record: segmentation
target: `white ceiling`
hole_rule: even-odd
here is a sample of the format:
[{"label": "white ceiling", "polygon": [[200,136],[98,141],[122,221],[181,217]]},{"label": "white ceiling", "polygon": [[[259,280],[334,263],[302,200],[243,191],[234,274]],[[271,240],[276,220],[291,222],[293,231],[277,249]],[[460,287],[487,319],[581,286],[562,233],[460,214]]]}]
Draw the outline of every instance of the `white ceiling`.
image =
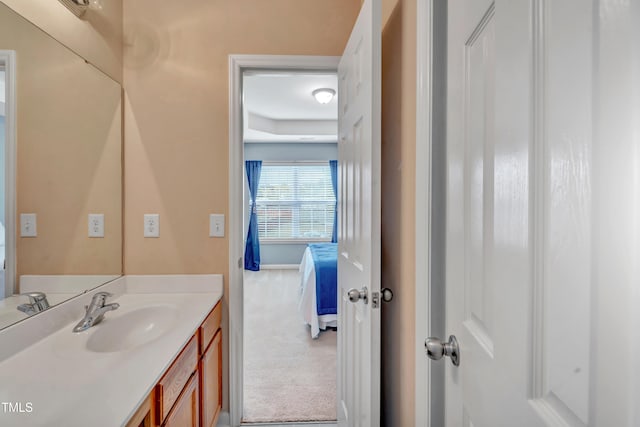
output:
[{"label": "white ceiling", "polygon": [[337,92],[337,76],[333,74],[289,73],[284,72],[265,72],[244,74],[243,84],[244,92],[244,142],[337,142],[337,95],[327,104],[319,104],[312,95],[312,91],[319,88],[331,88]]}]

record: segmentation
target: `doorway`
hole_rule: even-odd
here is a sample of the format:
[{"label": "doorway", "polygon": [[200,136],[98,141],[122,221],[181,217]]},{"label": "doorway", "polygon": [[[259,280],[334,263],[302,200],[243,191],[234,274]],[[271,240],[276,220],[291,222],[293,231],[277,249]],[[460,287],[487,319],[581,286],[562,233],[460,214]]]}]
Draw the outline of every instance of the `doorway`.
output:
[{"label": "doorway", "polygon": [[[243,138],[244,123],[246,119],[243,107],[243,73],[250,72],[277,70],[276,74],[297,71],[312,74],[329,74],[337,72],[338,57],[266,56],[235,55],[230,57],[231,94],[230,101],[230,208],[229,216],[230,250],[229,295],[230,361],[229,395],[230,399],[230,425],[240,425],[243,421],[244,409],[246,401],[244,386],[248,374],[244,371],[245,352],[247,348],[245,336],[245,296],[249,291],[244,279],[245,225],[247,221],[244,217],[245,205],[245,150]],[[298,274],[296,270],[281,269],[277,272],[275,281],[279,280],[277,275]],[[315,423],[315,426],[333,426],[335,422]],[[297,286],[297,279],[293,279],[294,287]],[[277,267],[290,267],[285,264]],[[299,322],[298,326],[306,327]]]},{"label": "doorway", "polygon": [[[245,168],[244,215],[244,233],[245,255],[243,281],[244,291],[243,423],[336,422],[337,368],[337,303],[336,298],[337,268],[337,229],[333,227],[336,220],[337,168],[337,75],[333,72],[249,70],[242,75],[243,147]],[[331,284],[320,280],[320,265],[315,265],[311,255],[317,250],[335,251],[332,301],[328,310],[318,314],[315,302],[315,291]]]}]

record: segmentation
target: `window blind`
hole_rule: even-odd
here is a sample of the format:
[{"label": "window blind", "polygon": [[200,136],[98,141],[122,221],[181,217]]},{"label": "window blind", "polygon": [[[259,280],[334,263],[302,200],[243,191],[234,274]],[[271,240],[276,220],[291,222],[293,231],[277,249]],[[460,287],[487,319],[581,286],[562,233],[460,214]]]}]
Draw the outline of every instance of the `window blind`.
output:
[{"label": "window blind", "polygon": [[256,202],[259,236],[262,241],[278,240],[331,241],[335,201],[331,181],[330,169],[328,164],[299,164],[293,163],[275,165],[263,164]]}]

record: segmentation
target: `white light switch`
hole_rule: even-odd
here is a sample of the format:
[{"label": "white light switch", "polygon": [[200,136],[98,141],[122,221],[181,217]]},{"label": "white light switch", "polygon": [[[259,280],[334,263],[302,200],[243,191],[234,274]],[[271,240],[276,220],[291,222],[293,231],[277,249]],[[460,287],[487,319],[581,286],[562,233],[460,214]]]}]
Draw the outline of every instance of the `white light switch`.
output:
[{"label": "white light switch", "polygon": [[88,236],[96,238],[104,238],[104,214],[88,214]]},{"label": "white light switch", "polygon": [[159,214],[144,214],[144,237],[159,238]]},{"label": "white light switch", "polygon": [[224,237],[225,220],[223,214],[210,214],[210,226],[209,237]]},{"label": "white light switch", "polygon": [[20,233],[21,237],[37,237],[37,222],[35,213],[24,213],[20,215],[20,228],[21,232]]}]

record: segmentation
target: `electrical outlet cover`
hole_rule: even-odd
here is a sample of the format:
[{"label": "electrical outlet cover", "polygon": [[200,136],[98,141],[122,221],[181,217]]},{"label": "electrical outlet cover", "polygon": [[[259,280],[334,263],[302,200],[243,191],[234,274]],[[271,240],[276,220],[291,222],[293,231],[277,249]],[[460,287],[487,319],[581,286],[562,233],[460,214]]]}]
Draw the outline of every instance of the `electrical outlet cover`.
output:
[{"label": "electrical outlet cover", "polygon": [[88,236],[94,238],[104,238],[104,214],[88,214]]},{"label": "electrical outlet cover", "polygon": [[159,214],[144,214],[144,237],[157,238],[159,237]]},{"label": "electrical outlet cover", "polygon": [[37,217],[35,213],[21,213],[20,216],[20,237],[37,237]]}]

